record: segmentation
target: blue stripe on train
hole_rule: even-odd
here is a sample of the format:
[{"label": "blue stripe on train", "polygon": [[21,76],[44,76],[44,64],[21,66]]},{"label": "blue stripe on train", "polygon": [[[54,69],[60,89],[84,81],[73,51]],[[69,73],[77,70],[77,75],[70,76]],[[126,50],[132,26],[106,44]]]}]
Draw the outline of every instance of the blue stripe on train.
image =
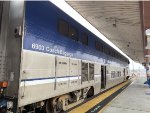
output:
[{"label": "blue stripe on train", "polygon": [[[29,81],[42,80],[51,79],[55,79],[55,77],[49,77],[45,78],[37,78],[27,79],[23,79],[20,81]],[[66,76],[56,77],[56,79],[59,78],[68,78],[75,77],[79,77],[79,75],[75,75],[77,76]]]}]

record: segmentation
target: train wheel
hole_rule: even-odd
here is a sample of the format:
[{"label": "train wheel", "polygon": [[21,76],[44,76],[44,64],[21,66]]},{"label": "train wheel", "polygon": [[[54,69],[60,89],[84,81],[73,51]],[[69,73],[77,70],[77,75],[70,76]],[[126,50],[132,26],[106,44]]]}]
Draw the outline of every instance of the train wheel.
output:
[{"label": "train wheel", "polygon": [[60,113],[62,110],[62,102],[58,101],[59,98],[51,100],[47,100],[46,105],[46,113]]},{"label": "train wheel", "polygon": [[94,96],[94,88],[92,86],[87,93],[87,98],[89,98],[93,96]]},{"label": "train wheel", "polygon": [[47,100],[45,105],[45,109],[46,113],[53,113],[53,109],[52,111],[53,108],[50,100]]}]

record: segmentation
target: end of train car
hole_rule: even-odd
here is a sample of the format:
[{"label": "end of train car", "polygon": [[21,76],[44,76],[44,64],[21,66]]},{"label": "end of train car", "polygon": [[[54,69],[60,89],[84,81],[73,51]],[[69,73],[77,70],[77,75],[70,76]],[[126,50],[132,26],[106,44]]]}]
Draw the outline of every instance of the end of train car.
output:
[{"label": "end of train car", "polygon": [[129,60],[103,41],[98,37],[84,27],[79,23],[64,12],[59,9],[59,8],[49,1],[39,1],[35,2],[27,1],[28,2],[20,1],[5,1],[7,2],[0,1],[0,106],[1,112],[6,112],[6,110],[15,113],[26,113],[35,112],[39,109],[47,113],[64,111],[79,103],[83,102],[86,99],[118,84],[126,80],[126,76],[128,75],[128,68]]}]

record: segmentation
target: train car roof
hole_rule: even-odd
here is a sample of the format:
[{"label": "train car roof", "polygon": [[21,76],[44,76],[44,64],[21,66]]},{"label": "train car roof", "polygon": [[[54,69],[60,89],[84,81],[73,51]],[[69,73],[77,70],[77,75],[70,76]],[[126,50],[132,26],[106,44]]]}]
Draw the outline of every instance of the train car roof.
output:
[{"label": "train car roof", "polygon": [[99,31],[86,20],[77,12],[68,4],[64,1],[62,0],[48,0],[55,5],[60,9],[71,17],[84,27],[95,35],[107,44],[113,48],[121,54],[128,59],[130,59],[126,54],[122,52],[119,48],[110,41]]}]

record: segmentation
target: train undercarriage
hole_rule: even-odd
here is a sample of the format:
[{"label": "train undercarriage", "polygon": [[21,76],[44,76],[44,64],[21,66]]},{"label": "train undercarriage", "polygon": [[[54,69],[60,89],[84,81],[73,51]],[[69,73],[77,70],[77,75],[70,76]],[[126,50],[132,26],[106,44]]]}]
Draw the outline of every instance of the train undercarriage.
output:
[{"label": "train undercarriage", "polygon": [[75,91],[65,94],[49,99],[42,101],[29,105],[25,106],[20,108],[20,113],[59,113],[67,110],[79,104],[84,101],[84,100],[93,96],[94,94],[94,90],[93,85],[92,87],[88,87],[80,90]]}]

